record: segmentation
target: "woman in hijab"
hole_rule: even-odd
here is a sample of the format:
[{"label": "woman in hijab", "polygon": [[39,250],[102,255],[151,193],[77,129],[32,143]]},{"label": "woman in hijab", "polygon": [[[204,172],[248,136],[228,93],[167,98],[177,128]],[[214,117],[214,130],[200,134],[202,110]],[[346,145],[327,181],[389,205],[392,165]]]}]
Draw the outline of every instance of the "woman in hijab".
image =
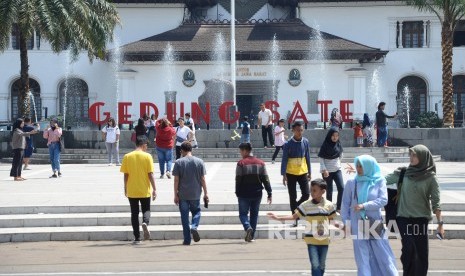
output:
[{"label": "woman in hijab", "polygon": [[37,131],[33,130],[30,132],[23,132],[24,123],[23,119],[17,119],[13,126],[12,143],[11,141],[13,152],[13,156],[12,167],[10,173],[10,177],[14,177],[14,181],[22,181],[27,180],[21,176],[22,172],[22,167],[24,152],[26,145],[26,141],[25,137],[37,133]]},{"label": "woman in hijab", "polygon": [[333,180],[336,184],[338,192],[336,208],[339,213],[340,212],[343,192],[344,191],[343,180],[341,169],[341,162],[343,153],[343,149],[339,139],[339,129],[335,128],[330,128],[323,143],[321,147],[318,155],[320,163],[320,171],[323,177],[327,184],[326,199],[332,202],[333,188]]},{"label": "woman in hijab", "polygon": [[391,276],[398,275],[395,258],[382,223],[382,218],[381,209],[386,205],[387,199],[386,183],[376,159],[368,155],[362,155],[355,158],[356,170],[349,166],[348,173],[356,172],[355,178],[347,181],[343,196],[341,214],[347,233],[353,239],[354,253],[359,276]]},{"label": "woman in hijab", "polygon": [[365,146],[368,147],[373,147],[373,136],[372,125],[370,121],[369,117],[367,113],[364,113],[362,128],[365,140]]},{"label": "woman in hijab", "polygon": [[[417,145],[409,149],[410,159],[410,165],[405,168],[399,168],[391,174],[386,176],[386,180],[389,185],[398,183],[401,170],[404,169],[405,173],[402,183],[397,192],[398,199],[397,204],[397,223],[402,239],[402,250],[401,261],[403,265],[404,275],[421,276],[427,275],[428,271],[428,226],[429,222],[432,218],[432,210],[436,216],[438,224],[437,234],[439,238],[444,238],[444,231],[440,205],[440,191],[438,181],[436,177],[436,167],[431,153],[427,147],[423,145]],[[418,231],[411,231],[411,229],[418,229]]]},{"label": "woman in hijab", "polygon": [[343,121],[342,116],[337,108],[334,108],[331,113],[330,122],[331,127],[334,128],[338,129],[342,129],[342,125]]}]

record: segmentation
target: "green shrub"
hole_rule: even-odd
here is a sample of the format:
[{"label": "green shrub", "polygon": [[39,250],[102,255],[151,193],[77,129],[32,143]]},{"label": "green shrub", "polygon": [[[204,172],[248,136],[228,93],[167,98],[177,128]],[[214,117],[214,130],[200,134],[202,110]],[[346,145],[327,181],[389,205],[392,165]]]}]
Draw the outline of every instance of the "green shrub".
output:
[{"label": "green shrub", "polygon": [[414,122],[411,123],[411,127],[428,128],[438,128],[442,127],[442,121],[435,112],[430,111],[428,112],[424,112],[419,115]]}]

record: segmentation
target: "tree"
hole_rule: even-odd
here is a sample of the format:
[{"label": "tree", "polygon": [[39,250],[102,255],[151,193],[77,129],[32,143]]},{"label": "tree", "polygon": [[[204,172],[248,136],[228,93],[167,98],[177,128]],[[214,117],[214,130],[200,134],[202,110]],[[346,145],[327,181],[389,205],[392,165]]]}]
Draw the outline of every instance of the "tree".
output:
[{"label": "tree", "polygon": [[17,30],[19,39],[20,61],[21,65],[20,76],[20,103],[19,115],[30,115],[29,82],[29,70],[27,41],[35,32],[39,32],[41,37],[49,42],[53,51],[58,53],[66,49],[71,52],[73,59],[76,59],[81,51],[87,51],[88,57],[91,62],[96,58],[105,58],[106,42],[112,41],[114,28],[119,22],[119,17],[115,5],[105,0],[0,0],[0,53],[8,48],[13,27]]},{"label": "tree", "polygon": [[442,54],[442,72],[443,100],[443,127],[454,127],[454,115],[453,92],[453,75],[452,71],[453,57],[453,38],[455,29],[460,20],[465,16],[465,0],[406,0],[407,4],[417,7],[421,11],[426,11],[434,13],[439,18],[442,28],[441,34]]}]

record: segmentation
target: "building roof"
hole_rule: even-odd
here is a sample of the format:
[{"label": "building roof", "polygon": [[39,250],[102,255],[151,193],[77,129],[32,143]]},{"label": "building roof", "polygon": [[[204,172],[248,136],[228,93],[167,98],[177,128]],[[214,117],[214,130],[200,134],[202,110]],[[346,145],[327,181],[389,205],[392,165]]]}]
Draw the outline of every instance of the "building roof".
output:
[{"label": "building roof", "polygon": [[[325,59],[332,60],[358,60],[362,62],[376,60],[383,58],[387,52],[329,34],[322,31],[320,37],[316,30],[306,25],[300,20],[282,22],[276,21],[260,21],[236,24],[236,54],[237,60],[269,60],[271,44],[275,35],[281,51],[281,60],[318,60],[321,56],[321,43],[325,44]],[[224,50],[225,55],[229,56],[230,50],[229,44],[230,38],[230,24],[225,24],[204,22],[203,24],[193,23],[185,23],[175,29],[122,46],[121,51],[124,55],[124,61],[163,61],[164,50],[170,42],[178,61],[203,61],[212,60],[215,39],[218,33],[222,33],[226,45]]]},{"label": "building roof", "polygon": [[[161,4],[170,3],[176,4],[199,5],[201,6],[206,5],[212,5],[216,4],[221,0],[113,0],[114,3],[131,4],[133,3],[142,4],[146,3],[151,4]],[[268,0],[269,3],[275,5],[296,5],[297,3],[316,2],[314,3],[321,2],[389,2],[400,1],[398,0]]]}]

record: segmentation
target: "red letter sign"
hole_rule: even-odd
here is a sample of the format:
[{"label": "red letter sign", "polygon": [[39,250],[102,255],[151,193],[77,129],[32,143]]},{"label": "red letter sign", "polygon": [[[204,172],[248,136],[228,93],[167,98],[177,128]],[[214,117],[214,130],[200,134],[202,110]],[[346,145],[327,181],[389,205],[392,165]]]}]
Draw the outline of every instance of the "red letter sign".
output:
[{"label": "red letter sign", "polygon": [[234,106],[234,102],[230,101],[227,101],[222,104],[219,109],[219,114],[220,120],[226,124],[232,124],[238,121],[240,114],[238,111],[234,111],[234,116],[232,119],[231,117],[230,107]]},{"label": "red letter sign", "polygon": [[129,102],[119,102],[118,105],[118,124],[130,124],[133,122],[129,119],[131,119],[131,115],[129,113],[128,108],[133,104]]},{"label": "red letter sign", "polygon": [[318,104],[320,105],[321,113],[321,121],[323,122],[327,122],[328,120],[328,105],[332,103],[332,100],[318,100],[317,103]]},{"label": "red letter sign", "polygon": [[280,119],[280,115],[277,110],[277,106],[278,108],[280,106],[278,102],[276,101],[268,101],[266,102],[265,103],[265,107],[271,111],[273,115],[273,119],[272,121],[273,123],[277,123]]},{"label": "red letter sign", "polygon": [[90,106],[89,111],[89,117],[92,122],[99,125],[102,124],[104,124],[110,117],[110,113],[108,112],[104,112],[103,115],[107,116],[102,120],[100,120],[100,109],[106,104],[102,102],[96,102]]},{"label": "red letter sign", "polygon": [[[156,105],[152,103],[146,102],[141,102],[140,105],[140,118],[142,118],[146,113],[149,117],[151,113],[152,114],[155,114],[155,116],[157,119],[159,115],[159,111]],[[150,111],[153,110],[153,113]]]},{"label": "red letter sign", "polygon": [[350,111],[350,105],[353,104],[353,100],[341,100],[340,103],[340,112],[344,122],[350,122],[354,119],[352,117],[353,113],[351,112]]},{"label": "red letter sign", "polygon": [[210,111],[211,113],[210,107],[210,103],[208,102],[206,102],[205,112],[204,113],[198,103],[192,101],[191,106],[192,117],[196,123],[200,122],[200,120],[203,120],[206,124],[210,124]]},{"label": "red letter sign", "polygon": [[298,119],[302,119],[306,125],[308,122],[308,121],[304,112],[299,102],[300,101],[296,101],[294,108],[289,119],[288,120],[289,123],[291,123],[297,120]]}]

